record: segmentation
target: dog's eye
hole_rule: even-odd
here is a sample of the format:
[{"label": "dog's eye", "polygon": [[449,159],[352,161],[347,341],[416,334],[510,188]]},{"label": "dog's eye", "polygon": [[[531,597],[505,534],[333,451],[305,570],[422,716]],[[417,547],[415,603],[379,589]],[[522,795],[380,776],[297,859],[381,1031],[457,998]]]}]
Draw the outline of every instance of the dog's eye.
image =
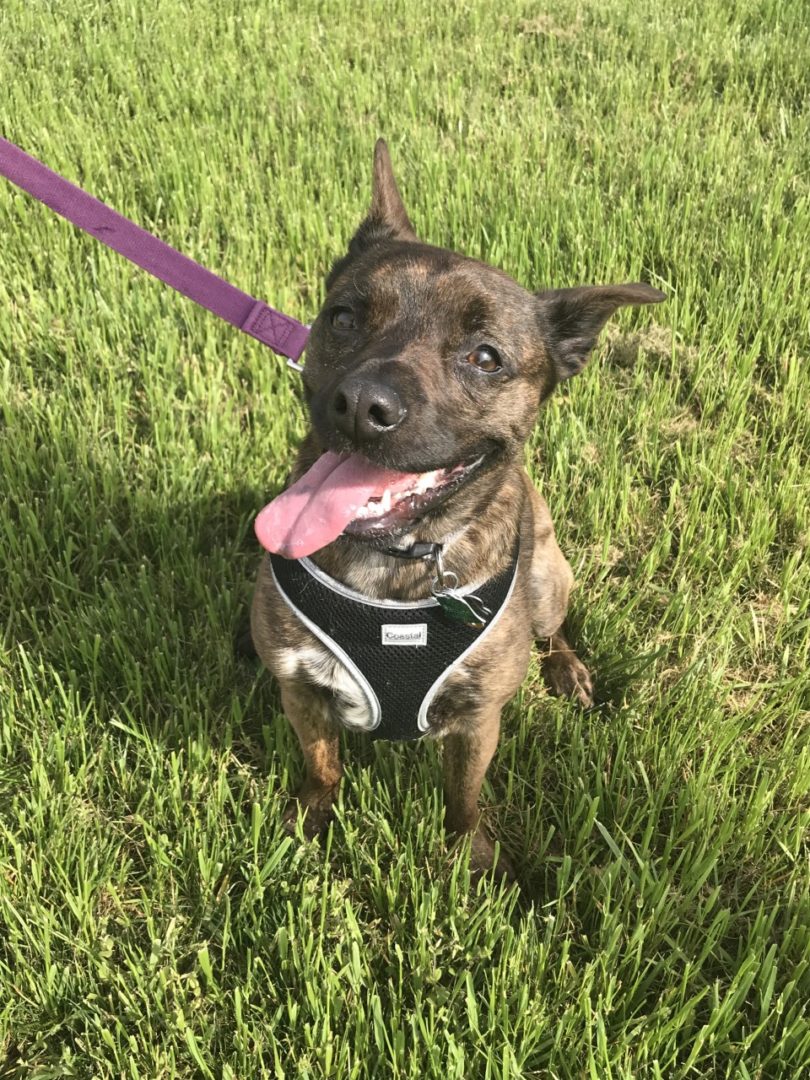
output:
[{"label": "dog's eye", "polygon": [[356,321],[353,312],[348,307],[336,307],[331,314],[331,325],[336,329],[340,331],[348,331],[356,329]]},{"label": "dog's eye", "polygon": [[482,345],[469,354],[466,359],[468,363],[472,364],[480,370],[486,373],[494,373],[500,371],[502,367],[501,359],[499,353],[492,347],[488,345]]}]

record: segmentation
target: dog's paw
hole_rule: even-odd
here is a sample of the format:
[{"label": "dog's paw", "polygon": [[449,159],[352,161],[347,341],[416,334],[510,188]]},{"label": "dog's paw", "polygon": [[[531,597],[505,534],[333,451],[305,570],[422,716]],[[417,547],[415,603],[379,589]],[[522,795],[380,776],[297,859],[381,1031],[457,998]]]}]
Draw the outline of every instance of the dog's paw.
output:
[{"label": "dog's paw", "polygon": [[542,660],[542,670],[544,679],[552,694],[571,698],[576,701],[584,708],[590,708],[594,705],[592,677],[587,669],[572,650],[560,650],[548,653]]},{"label": "dog's paw", "polygon": [[299,817],[303,816],[302,829],[306,840],[313,840],[325,832],[334,816],[334,804],[337,792],[333,787],[323,791],[303,793],[289,802],[282,819],[283,828],[291,836],[297,835]]},{"label": "dog's paw", "polygon": [[516,872],[510,860],[499,846],[497,853],[495,843],[481,826],[470,835],[470,870],[472,879],[476,881],[493,873],[496,881],[503,881],[508,884],[513,884],[517,882]]}]

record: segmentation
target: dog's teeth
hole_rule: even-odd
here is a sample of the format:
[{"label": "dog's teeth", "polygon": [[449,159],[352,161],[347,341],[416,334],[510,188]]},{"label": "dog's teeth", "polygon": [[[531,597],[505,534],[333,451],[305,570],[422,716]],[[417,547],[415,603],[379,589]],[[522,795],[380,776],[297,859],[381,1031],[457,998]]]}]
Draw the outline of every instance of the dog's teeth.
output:
[{"label": "dog's teeth", "polygon": [[440,470],[435,470],[431,472],[423,474],[417,484],[414,490],[414,494],[420,494],[435,486]]},{"label": "dog's teeth", "polygon": [[466,467],[461,464],[450,469],[439,469],[421,474],[413,487],[407,490],[392,493],[388,488],[379,496],[370,498],[366,504],[358,509],[355,520],[364,520],[383,517],[390,512],[393,507],[408,503],[409,508],[415,508],[420,496],[437,487],[458,473],[464,471]]}]

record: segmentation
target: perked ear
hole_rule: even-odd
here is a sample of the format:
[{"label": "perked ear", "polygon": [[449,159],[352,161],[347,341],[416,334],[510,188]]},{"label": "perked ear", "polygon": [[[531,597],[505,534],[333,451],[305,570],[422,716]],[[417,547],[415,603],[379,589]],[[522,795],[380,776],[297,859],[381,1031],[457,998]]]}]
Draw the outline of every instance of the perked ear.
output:
[{"label": "perked ear", "polygon": [[413,241],[417,239],[401,198],[393,172],[390,156],[386,142],[380,137],[375,146],[373,168],[372,202],[368,215],[361,225],[349,246],[352,253],[361,250],[378,241],[393,239],[405,241]]},{"label": "perked ear", "polygon": [[375,146],[373,168],[372,204],[369,218],[390,228],[399,239],[417,239],[406,211],[394,175],[389,151],[385,139],[379,138]]},{"label": "perked ear", "polygon": [[536,295],[548,336],[548,341],[558,380],[567,379],[583,369],[604,325],[619,307],[627,305],[641,305],[662,302],[666,294],[642,282],[608,286],[589,286],[545,291]]}]

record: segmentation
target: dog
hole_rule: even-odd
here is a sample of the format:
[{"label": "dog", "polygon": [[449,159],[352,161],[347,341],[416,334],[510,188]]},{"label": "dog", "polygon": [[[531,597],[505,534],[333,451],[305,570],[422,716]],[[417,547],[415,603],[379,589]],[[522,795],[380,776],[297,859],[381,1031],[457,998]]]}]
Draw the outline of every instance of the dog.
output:
[{"label": "dog", "polygon": [[283,709],[300,742],[306,766],[305,780],[286,817],[292,829],[302,809],[306,836],[318,834],[329,821],[342,773],[339,744],[341,726],[389,738],[441,738],[447,829],[471,837],[471,866],[478,874],[491,870],[512,878],[511,868],[480,821],[479,791],[498,742],[501,712],[526,677],[533,640],[543,642],[542,673],[552,693],[570,696],[586,708],[593,703],[592,679],[567,640],[564,622],[574,576],[556,541],[549,510],[522,466],[522,452],[541,405],[559,383],[582,371],[605,323],[620,306],[659,303],[665,294],[644,283],[528,291],[496,267],[419,241],[403,204],[383,139],[375,144],[371,209],[328,277],[326,302],[312,326],[303,371],[303,393],[311,419],[286,490],[257,516],[256,533],[271,554],[262,560],[251,610],[251,633],[256,653],[279,683]]}]

